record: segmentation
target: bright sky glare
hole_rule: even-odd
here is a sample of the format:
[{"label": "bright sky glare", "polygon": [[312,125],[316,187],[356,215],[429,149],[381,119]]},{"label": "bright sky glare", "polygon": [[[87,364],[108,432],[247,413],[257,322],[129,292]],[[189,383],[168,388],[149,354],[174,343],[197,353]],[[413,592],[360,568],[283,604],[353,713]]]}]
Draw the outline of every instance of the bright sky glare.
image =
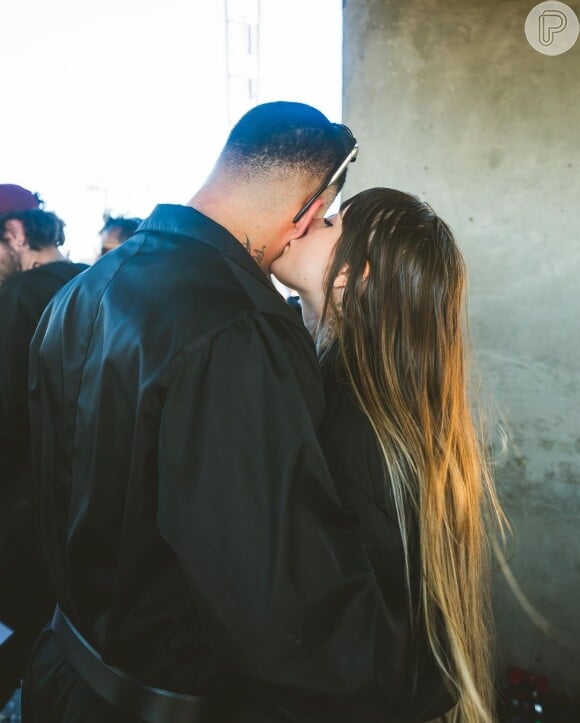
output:
[{"label": "bright sky glare", "polygon": [[[98,235],[104,210],[135,216],[147,216],[158,202],[186,203],[209,173],[228,132],[225,32],[225,0],[166,0],[149,4],[139,0],[22,0],[0,5],[0,23],[4,31],[0,50],[2,119],[0,129],[0,183],[17,183],[41,194],[48,210],[54,211],[66,221],[67,247],[73,260],[92,260],[98,247]],[[260,0],[259,102],[278,99],[299,100],[317,106],[334,121],[340,121],[342,61],[342,0]]]}]

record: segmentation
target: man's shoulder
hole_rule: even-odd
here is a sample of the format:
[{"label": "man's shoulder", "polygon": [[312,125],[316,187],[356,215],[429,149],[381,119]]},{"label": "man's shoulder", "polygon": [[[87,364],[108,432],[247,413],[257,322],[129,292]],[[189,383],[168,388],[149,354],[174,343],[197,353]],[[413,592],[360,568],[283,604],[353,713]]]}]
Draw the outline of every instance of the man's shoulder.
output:
[{"label": "man's shoulder", "polygon": [[[150,217],[142,225],[139,230],[140,239],[136,238],[128,243],[134,244],[136,266],[141,265],[137,257],[144,251],[145,255],[152,250],[159,253],[159,263],[164,275],[170,278],[177,298],[183,290],[185,305],[189,299],[193,307],[200,303],[231,313],[241,310],[262,312],[294,319],[294,315],[288,313],[287,305],[274,286],[239,241],[218,223],[193,208],[166,204],[158,206]],[[148,274],[156,288],[162,283],[162,279],[155,277],[150,267]]]},{"label": "man's shoulder", "polygon": [[245,314],[262,315],[266,317],[283,319],[299,328],[303,332],[301,319],[287,304],[270,281],[249,256],[245,259],[246,252],[236,245],[232,254],[216,245],[206,244],[202,239],[181,237],[176,240],[129,241],[126,249],[108,264],[106,257],[88,272],[83,282],[84,294],[93,295],[102,289],[102,304],[116,306],[126,298],[131,303],[123,306],[134,309],[137,315],[143,315],[164,325],[183,327],[185,332],[212,327],[219,328]]},{"label": "man's shoulder", "polygon": [[176,355],[201,349],[225,332],[265,334],[270,343],[295,339],[293,346],[303,348],[306,354],[312,353],[311,342],[299,316],[284,300],[265,276],[262,280],[205,245],[194,254],[188,244],[166,247],[162,245],[142,250],[137,243],[133,249],[129,246],[121,252],[111,252],[60,293],[52,305],[52,327],[59,334],[76,334],[91,327],[95,342],[106,335],[109,354],[126,354],[127,346],[139,346],[147,358],[165,358],[168,362]]}]

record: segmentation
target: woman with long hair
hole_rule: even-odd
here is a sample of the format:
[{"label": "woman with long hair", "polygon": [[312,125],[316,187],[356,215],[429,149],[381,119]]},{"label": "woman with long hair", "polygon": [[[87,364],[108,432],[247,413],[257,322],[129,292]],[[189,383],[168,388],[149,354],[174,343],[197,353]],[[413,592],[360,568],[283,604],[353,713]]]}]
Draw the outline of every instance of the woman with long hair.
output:
[{"label": "woman with long hair", "polygon": [[393,705],[385,714],[404,721],[425,721],[446,715],[446,721],[491,723],[494,719],[489,571],[488,522],[503,530],[505,520],[495,492],[471,406],[467,365],[466,268],[450,229],[427,204],[414,196],[387,188],[371,188],[344,202],[338,215],[313,222],[306,235],[291,242],[271,268],[277,279],[298,293],[303,317],[318,346],[327,396],[326,413],[319,435],[343,503],[358,515],[363,537],[380,586],[393,641],[379,672]]}]

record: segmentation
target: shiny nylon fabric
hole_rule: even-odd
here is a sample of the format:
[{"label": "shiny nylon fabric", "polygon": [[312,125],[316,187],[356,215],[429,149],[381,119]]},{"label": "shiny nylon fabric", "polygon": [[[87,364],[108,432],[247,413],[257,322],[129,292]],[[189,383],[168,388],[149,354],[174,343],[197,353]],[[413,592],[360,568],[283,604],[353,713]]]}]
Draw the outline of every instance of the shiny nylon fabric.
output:
[{"label": "shiny nylon fabric", "polygon": [[323,413],[323,389],[312,343],[301,323],[239,243],[211,220],[188,207],[159,206],[131,240],[107,255],[59,295],[43,317],[33,343],[30,382],[38,528],[61,607],[106,661],[148,684],[178,692],[224,697],[237,690],[238,710],[274,709],[270,720],[308,720],[324,720],[324,712],[333,709],[333,721],[347,705],[364,706],[369,696],[379,696],[374,669],[380,625],[377,586],[354,520],[340,505],[315,433]]}]

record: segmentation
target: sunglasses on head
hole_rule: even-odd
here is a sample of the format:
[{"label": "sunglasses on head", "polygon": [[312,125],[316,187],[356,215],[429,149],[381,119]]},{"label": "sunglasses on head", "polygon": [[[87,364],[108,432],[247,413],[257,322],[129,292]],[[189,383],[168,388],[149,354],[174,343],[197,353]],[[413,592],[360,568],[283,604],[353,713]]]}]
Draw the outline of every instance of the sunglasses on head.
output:
[{"label": "sunglasses on head", "polygon": [[331,186],[337,182],[346,169],[350,162],[355,162],[358,152],[358,144],[351,132],[346,126],[340,126],[348,135],[352,144],[348,153],[344,159],[339,165],[302,207],[294,217],[292,222],[297,223],[304,215],[315,201]]}]

